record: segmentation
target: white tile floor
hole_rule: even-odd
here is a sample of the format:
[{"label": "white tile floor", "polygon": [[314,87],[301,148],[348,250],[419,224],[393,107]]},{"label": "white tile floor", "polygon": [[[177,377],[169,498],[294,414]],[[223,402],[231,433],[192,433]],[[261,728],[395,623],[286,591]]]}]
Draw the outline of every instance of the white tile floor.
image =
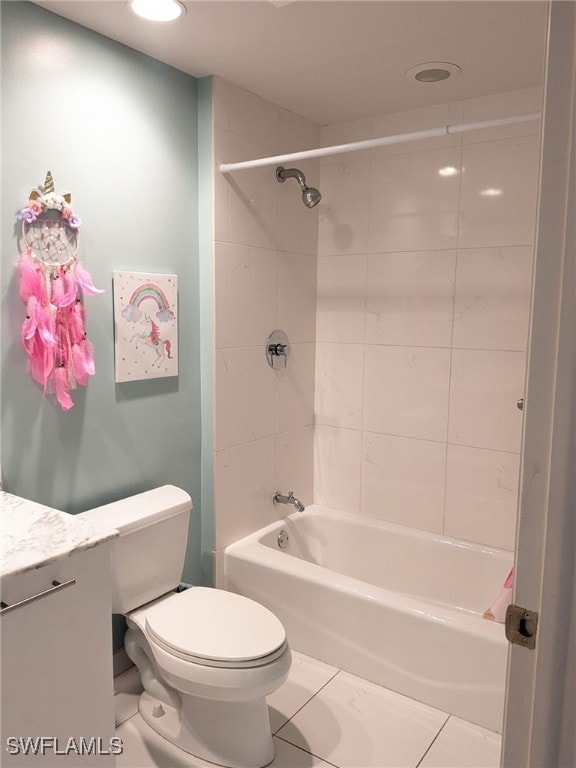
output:
[{"label": "white tile floor", "polygon": [[[288,680],[268,700],[276,754],[270,768],[420,768],[499,768],[501,736],[293,651],[293,664]],[[123,739],[125,753],[117,759],[118,768],[214,768],[211,764],[186,756],[148,728],[136,713],[140,683],[137,671],[133,668],[116,679],[116,735]]]}]

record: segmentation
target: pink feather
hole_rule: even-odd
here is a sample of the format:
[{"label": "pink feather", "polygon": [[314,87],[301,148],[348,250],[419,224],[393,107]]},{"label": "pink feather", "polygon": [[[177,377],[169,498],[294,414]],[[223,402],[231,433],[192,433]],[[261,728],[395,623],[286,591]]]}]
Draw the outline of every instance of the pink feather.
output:
[{"label": "pink feather", "polygon": [[52,348],[56,344],[54,315],[49,305],[47,306],[40,306],[38,313],[38,333],[44,343]]},{"label": "pink feather", "polygon": [[84,360],[84,365],[87,375],[95,375],[95,366],[93,356],[93,349],[92,345],[88,339],[84,337],[84,339],[80,346],[83,352]]},{"label": "pink feather", "polygon": [[62,307],[62,299],[64,295],[64,284],[63,279],[61,274],[57,274],[59,275],[55,275],[51,281],[51,302],[54,306],[58,307]]},{"label": "pink feather", "polygon": [[78,286],[82,289],[84,293],[91,295],[95,295],[104,293],[104,290],[98,289],[94,286],[91,276],[85,268],[79,263],[77,263],[75,269],[75,275]]},{"label": "pink feather", "polygon": [[31,295],[28,300],[27,305],[27,316],[22,326],[22,337],[23,341],[32,339],[36,332],[38,321],[38,300],[35,295]]},{"label": "pink feather", "polygon": [[59,307],[68,307],[74,303],[78,294],[78,287],[73,275],[69,271],[62,270],[61,279],[62,277],[64,290]]},{"label": "pink feather", "polygon": [[20,283],[19,287],[21,299],[26,303],[32,295],[36,296],[40,301],[43,292],[42,285],[42,274],[40,269],[37,269],[33,259],[26,253],[21,256],[19,267],[20,267]]},{"label": "pink feather", "polygon": [[46,390],[46,386],[54,365],[54,358],[51,350],[40,344],[36,344],[33,349],[33,352],[29,360],[29,371],[32,377]]},{"label": "pink feather", "polygon": [[73,407],[74,404],[70,395],[70,387],[67,370],[65,366],[58,366],[54,371],[54,386],[57,399],[62,409],[66,411]]},{"label": "pink feather", "polygon": [[80,301],[78,299],[73,306],[69,308],[70,317],[69,318],[69,329],[71,341],[75,343],[80,343],[83,339],[85,335],[85,327],[84,323],[85,319],[85,315],[83,307]]},{"label": "pink feather", "polygon": [[76,344],[72,344],[72,358],[74,375],[78,384],[82,386],[87,386],[88,380],[88,375],[86,367],[86,363],[84,353],[80,345]]}]

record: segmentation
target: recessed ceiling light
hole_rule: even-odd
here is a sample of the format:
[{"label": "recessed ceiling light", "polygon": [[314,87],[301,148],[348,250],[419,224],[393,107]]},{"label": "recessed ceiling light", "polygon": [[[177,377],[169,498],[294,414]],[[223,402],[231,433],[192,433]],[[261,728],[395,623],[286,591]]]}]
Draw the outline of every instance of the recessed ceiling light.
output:
[{"label": "recessed ceiling light", "polygon": [[488,188],[483,190],[479,193],[483,196],[490,197],[494,197],[502,195],[502,191],[501,189],[493,188]]},{"label": "recessed ceiling light", "polygon": [[185,6],[177,0],[129,0],[129,5],[133,12],[139,16],[148,20],[161,22],[172,21],[177,19],[186,12]]},{"label": "recessed ceiling light", "polygon": [[439,175],[446,177],[456,175],[458,174],[458,169],[455,167],[451,166],[447,166],[442,168],[438,171]]},{"label": "recessed ceiling light", "polygon": [[414,79],[422,83],[434,83],[457,77],[461,71],[460,67],[454,64],[446,62],[428,62],[416,66],[410,69],[406,73],[406,77],[411,80]]}]

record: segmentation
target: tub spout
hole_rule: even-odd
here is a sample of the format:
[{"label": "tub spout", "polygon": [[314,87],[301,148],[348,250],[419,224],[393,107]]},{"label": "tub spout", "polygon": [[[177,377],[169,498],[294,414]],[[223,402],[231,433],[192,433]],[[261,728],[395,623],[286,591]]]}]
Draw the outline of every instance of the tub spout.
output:
[{"label": "tub spout", "polygon": [[295,509],[300,512],[304,512],[305,506],[299,499],[295,497],[292,491],[289,491],[288,496],[282,495],[279,491],[275,491],[273,498],[273,502],[276,504],[285,504],[294,506]]}]

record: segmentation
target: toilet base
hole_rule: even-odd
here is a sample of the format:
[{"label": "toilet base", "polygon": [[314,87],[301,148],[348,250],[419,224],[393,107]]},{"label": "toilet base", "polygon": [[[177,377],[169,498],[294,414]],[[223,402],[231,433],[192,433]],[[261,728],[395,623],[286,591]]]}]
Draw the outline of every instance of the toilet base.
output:
[{"label": "toilet base", "polygon": [[182,708],[175,708],[156,699],[144,691],[139,698],[139,712],[149,727],[179,748],[199,758],[227,768],[263,768],[275,758],[267,704],[265,697],[248,702],[229,702],[186,695],[182,695]]}]

